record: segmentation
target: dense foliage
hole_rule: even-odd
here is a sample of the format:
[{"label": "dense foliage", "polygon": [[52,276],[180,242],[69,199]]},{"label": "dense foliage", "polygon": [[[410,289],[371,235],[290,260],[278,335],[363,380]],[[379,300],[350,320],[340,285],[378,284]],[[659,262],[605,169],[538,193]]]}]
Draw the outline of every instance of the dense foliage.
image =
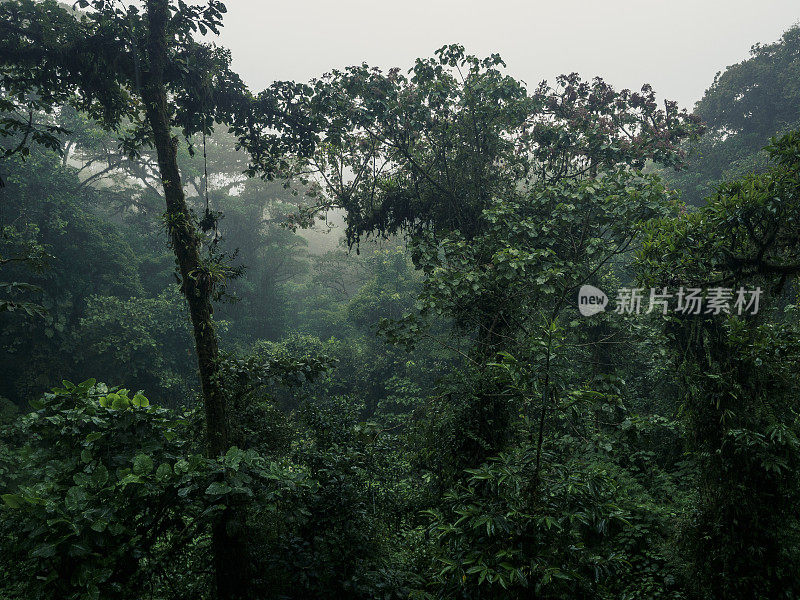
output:
[{"label": "dense foliage", "polygon": [[[633,92],[570,74],[531,89],[507,74],[500,56],[477,59],[455,44],[417,61],[407,74],[361,66],[332,72],[307,85],[284,82],[253,95],[230,69],[230,54],[198,37],[220,28],[224,5],[149,0],[144,9],[100,0],[64,7],[50,0],[0,1],[0,228],[0,598],[457,599],[800,599],[800,458],[798,286],[800,267],[800,133],[797,129],[797,27],[718,76],[692,114],[657,99],[649,85]],[[606,311],[582,314],[578,292],[587,286],[609,293]],[[693,288],[712,310],[677,310]],[[641,291],[641,311],[626,296],[615,290]]]}]

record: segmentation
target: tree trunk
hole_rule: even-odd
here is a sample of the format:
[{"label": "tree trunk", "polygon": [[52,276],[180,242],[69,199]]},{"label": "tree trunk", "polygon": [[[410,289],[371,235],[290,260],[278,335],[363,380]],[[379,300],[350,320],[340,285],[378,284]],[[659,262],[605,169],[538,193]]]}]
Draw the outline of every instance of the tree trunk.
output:
[{"label": "tree trunk", "polygon": [[[145,86],[142,92],[147,118],[152,130],[166,202],[166,222],[172,247],[178,262],[182,284],[182,291],[187,300],[192,322],[206,422],[207,450],[209,457],[217,458],[229,449],[229,432],[225,398],[218,375],[218,341],[212,317],[211,295],[213,286],[208,271],[202,263],[200,253],[201,241],[186,202],[177,161],[177,139],[172,136],[164,74],[168,53],[167,25],[169,17],[169,0],[148,0],[147,7],[149,29],[148,66]],[[217,595],[220,600],[239,600],[247,597],[246,552],[239,533],[240,528],[236,509],[229,509],[212,527],[214,561]]]}]

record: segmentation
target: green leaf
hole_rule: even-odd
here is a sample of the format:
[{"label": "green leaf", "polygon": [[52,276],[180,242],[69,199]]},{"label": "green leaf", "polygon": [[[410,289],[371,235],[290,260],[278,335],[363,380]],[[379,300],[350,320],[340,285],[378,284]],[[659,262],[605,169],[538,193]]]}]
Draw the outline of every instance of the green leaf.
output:
[{"label": "green leaf", "polygon": [[139,454],[134,457],[133,462],[133,473],[139,475],[144,475],[149,473],[152,471],[154,464],[152,459],[150,456],[143,454]]},{"label": "green leaf", "polygon": [[156,479],[163,482],[167,480],[171,477],[173,472],[171,466],[167,463],[161,463],[156,472]]},{"label": "green leaf", "polygon": [[49,558],[55,555],[56,549],[53,544],[43,544],[34,549],[31,555],[35,557],[45,558]]},{"label": "green leaf", "polygon": [[76,486],[68,488],[64,501],[65,507],[69,510],[79,510],[83,509],[87,499],[86,491],[82,487]]},{"label": "green leaf", "polygon": [[228,484],[224,482],[214,482],[209,485],[205,491],[206,494],[211,495],[222,495],[226,494],[230,492],[232,488]]},{"label": "green leaf", "polygon": [[102,533],[107,527],[108,526],[108,522],[104,520],[97,520],[91,525],[91,529],[97,532]]},{"label": "green leaf", "polygon": [[109,478],[109,473],[107,468],[101,463],[94,471],[92,474],[92,483],[97,487],[101,487],[106,484]]},{"label": "green leaf", "polygon": [[130,404],[130,400],[128,398],[120,396],[115,394],[116,398],[113,399],[111,406],[112,409],[116,410],[120,410],[129,408]]},{"label": "green leaf", "polygon": [[13,509],[17,509],[21,507],[24,500],[22,497],[16,494],[4,494],[1,496],[4,503],[8,506]]}]

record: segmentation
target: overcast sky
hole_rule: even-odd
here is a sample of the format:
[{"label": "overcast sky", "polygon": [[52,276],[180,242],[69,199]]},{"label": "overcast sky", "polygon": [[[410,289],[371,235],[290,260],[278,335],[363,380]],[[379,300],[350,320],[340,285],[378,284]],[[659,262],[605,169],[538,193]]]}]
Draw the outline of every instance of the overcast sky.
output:
[{"label": "overcast sky", "polygon": [[495,0],[410,0],[389,2],[356,0],[227,0],[228,11],[220,43],[233,51],[234,67],[251,87],[259,90],[278,78],[305,81],[330,69],[365,62],[375,66],[409,68],[416,57],[432,55],[434,50],[447,43],[463,43],[469,52],[483,57],[496,51],[504,58],[511,74],[533,86],[543,79],[553,80],[556,74],[575,71],[586,77],[600,75],[616,87],[639,88],[644,81],[652,84],[660,97],[674,99],[689,108],[700,98],[717,71],[746,58],[752,43],[775,41],[785,29],[800,21],[800,0]]}]

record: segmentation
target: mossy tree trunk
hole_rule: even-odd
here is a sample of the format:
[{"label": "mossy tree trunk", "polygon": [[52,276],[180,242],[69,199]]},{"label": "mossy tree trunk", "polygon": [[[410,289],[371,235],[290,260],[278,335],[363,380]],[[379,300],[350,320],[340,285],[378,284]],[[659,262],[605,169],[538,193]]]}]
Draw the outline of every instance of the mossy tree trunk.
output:
[{"label": "mossy tree trunk", "polygon": [[[179,266],[183,293],[188,303],[192,324],[205,412],[208,456],[215,458],[225,453],[230,447],[229,427],[225,395],[219,376],[219,344],[213,321],[212,294],[213,283],[207,268],[201,259],[201,239],[186,202],[177,160],[177,139],[172,135],[164,75],[168,53],[167,25],[170,14],[168,0],[148,0],[149,41],[147,50],[148,66],[142,95],[146,106],[146,116],[151,127],[163,186],[166,205],[165,217],[171,244]],[[247,597],[248,579],[246,550],[241,534],[241,510],[230,508],[212,526],[213,548],[217,595],[220,600],[239,600]]]}]

